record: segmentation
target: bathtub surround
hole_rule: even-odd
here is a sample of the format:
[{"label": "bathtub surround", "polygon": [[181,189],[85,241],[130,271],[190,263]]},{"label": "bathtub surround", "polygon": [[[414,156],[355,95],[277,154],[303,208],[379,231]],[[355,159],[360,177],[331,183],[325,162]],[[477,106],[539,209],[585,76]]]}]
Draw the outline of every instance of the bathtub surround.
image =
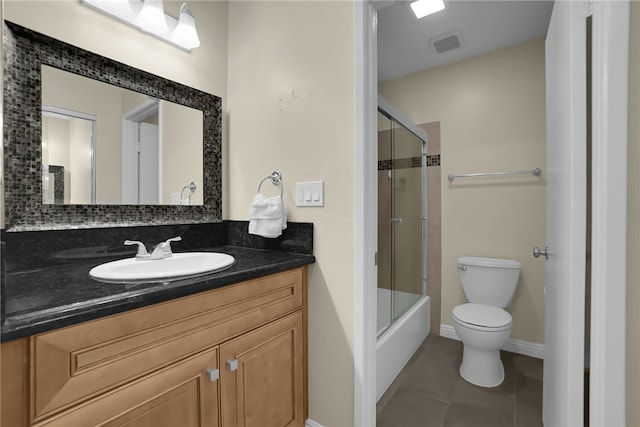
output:
[{"label": "bathtub surround", "polygon": [[442,293],[441,270],[442,261],[441,204],[441,147],[440,122],[431,122],[417,125],[428,134],[427,153],[427,169],[426,173],[427,185],[427,254],[427,294],[430,299],[430,333],[439,335],[441,322],[441,297]]}]

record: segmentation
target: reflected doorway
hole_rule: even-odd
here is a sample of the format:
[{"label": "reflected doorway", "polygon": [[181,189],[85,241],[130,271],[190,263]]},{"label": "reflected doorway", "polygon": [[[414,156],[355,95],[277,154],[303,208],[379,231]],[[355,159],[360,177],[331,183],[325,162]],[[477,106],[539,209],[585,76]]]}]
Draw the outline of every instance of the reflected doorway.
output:
[{"label": "reflected doorway", "polygon": [[150,99],[124,115],[123,120],[121,190],[123,204],[136,204],[149,205],[161,203],[161,161],[162,157],[160,135],[160,100]]}]

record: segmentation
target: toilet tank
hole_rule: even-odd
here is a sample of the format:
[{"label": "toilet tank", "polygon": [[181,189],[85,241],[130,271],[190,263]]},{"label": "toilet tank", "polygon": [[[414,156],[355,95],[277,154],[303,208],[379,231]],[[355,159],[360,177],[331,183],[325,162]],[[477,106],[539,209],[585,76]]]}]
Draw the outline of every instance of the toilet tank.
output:
[{"label": "toilet tank", "polygon": [[469,302],[504,308],[511,304],[514,296],[519,277],[520,267],[520,262],[515,260],[474,257],[462,257],[457,259],[457,266],[461,283],[466,297]]}]

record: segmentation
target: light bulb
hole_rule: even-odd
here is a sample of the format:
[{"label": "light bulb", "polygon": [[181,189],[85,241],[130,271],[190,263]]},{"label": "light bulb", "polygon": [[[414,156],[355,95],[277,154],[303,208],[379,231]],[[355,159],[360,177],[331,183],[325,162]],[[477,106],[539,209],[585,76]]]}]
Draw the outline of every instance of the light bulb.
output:
[{"label": "light bulb", "polygon": [[141,9],[136,19],[136,23],[143,29],[146,31],[157,34],[162,34],[167,33],[168,29],[163,7],[163,3],[162,0],[145,0]]},{"label": "light bulb", "polygon": [[173,34],[172,39],[175,43],[187,49],[192,49],[200,46],[200,41],[198,37],[195,25],[195,19],[186,2],[181,5],[179,19]]}]

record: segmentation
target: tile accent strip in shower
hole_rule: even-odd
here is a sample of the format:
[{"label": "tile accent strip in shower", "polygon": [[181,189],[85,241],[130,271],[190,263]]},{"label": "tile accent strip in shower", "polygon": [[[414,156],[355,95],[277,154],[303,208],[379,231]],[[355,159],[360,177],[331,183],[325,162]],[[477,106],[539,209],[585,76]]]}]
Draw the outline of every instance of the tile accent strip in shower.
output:
[{"label": "tile accent strip in shower", "polygon": [[[397,169],[417,168],[421,167],[421,157],[412,157],[410,158],[403,158],[391,160],[378,160],[378,171]],[[440,166],[440,154],[435,155],[426,155],[426,167],[436,166]]]}]

